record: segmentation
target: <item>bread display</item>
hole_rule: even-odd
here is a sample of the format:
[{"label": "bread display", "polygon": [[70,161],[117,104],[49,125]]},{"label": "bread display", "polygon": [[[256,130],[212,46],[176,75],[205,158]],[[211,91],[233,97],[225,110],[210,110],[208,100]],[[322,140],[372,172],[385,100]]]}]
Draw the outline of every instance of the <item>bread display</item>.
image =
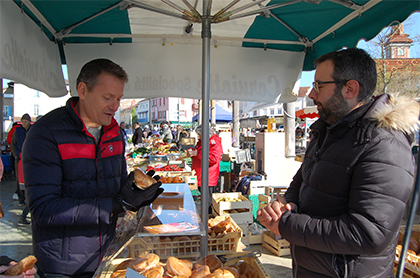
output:
[{"label": "bread display", "polygon": [[4,275],[9,276],[17,276],[21,274],[34,267],[34,266],[37,261],[36,257],[31,255],[31,256],[26,257],[16,264],[14,265],[5,272]]},{"label": "bread display", "polygon": [[127,268],[131,268],[147,278],[259,278],[259,272],[242,259],[233,265],[223,265],[219,258],[213,254],[205,257],[193,264],[190,260],[179,259],[175,257],[169,257],[165,264],[161,263],[158,255],[151,253],[149,254],[123,261],[115,266],[111,275],[111,278],[119,278],[124,277]]},{"label": "bread display", "polygon": [[135,169],[134,172],[134,182],[138,188],[143,189],[143,190],[148,188],[149,187],[153,184],[157,182],[155,179],[149,176],[139,169]]},{"label": "bread display", "polygon": [[219,258],[215,255],[213,254],[211,254],[203,258],[196,262],[195,266],[194,264],[194,269],[196,269],[200,268],[204,266],[208,266],[211,273],[212,272],[213,272],[218,268],[222,267],[222,263]]}]

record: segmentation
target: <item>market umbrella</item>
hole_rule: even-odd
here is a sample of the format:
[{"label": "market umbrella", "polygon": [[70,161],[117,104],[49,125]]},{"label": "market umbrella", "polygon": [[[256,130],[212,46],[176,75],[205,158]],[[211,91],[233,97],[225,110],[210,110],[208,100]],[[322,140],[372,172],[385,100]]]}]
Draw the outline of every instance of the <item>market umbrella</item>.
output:
[{"label": "market umbrella", "polygon": [[295,112],[295,116],[300,118],[301,119],[309,118],[311,119],[318,118],[318,111],[316,106],[311,106],[307,107],[300,109]]}]

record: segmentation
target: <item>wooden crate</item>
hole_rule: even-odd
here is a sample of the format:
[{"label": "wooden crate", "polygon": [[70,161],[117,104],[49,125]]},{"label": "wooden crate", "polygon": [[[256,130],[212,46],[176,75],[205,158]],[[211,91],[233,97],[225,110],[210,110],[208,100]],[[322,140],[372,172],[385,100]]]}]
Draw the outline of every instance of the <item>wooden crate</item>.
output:
[{"label": "wooden crate", "polygon": [[[253,222],[252,207],[252,202],[245,197],[239,192],[233,192],[229,193],[214,193],[212,196],[213,214],[220,216],[229,215],[237,224],[251,223]],[[242,200],[239,202],[226,202],[222,201],[218,202],[216,200],[222,197],[228,197],[232,199],[236,198]],[[241,210],[241,212],[235,213],[231,213],[232,210]]]},{"label": "wooden crate", "polygon": [[[242,261],[244,261],[250,265],[253,269],[257,271],[258,275],[258,278],[271,278],[265,270],[262,264],[258,258],[244,257],[245,258],[233,259],[228,261],[223,265],[226,266],[230,266],[237,265]],[[241,255],[239,254],[234,254],[237,255]]]},{"label": "wooden crate", "polygon": [[[136,257],[145,252],[152,252],[160,256],[161,260],[165,260],[172,256],[179,258],[192,259],[198,259],[200,255],[200,236],[191,236],[190,240],[174,241],[175,237],[169,237],[171,240],[165,241],[168,237],[164,236],[154,236],[152,237],[141,237],[133,239],[131,243],[128,246],[128,253],[130,257]],[[239,225],[232,219],[228,216],[215,217],[219,222],[228,219],[232,222],[235,231],[227,234],[219,238],[214,238],[208,237],[208,252],[211,254],[222,255],[239,251],[239,242],[242,236],[242,231]]]},{"label": "wooden crate", "polygon": [[275,186],[267,186],[266,185],[264,194],[270,196],[275,195],[273,194],[278,194],[282,195],[287,191],[288,187],[284,186],[277,187]]},{"label": "wooden crate", "polygon": [[214,209],[214,206],[212,210],[213,215],[218,216],[230,216],[236,223],[241,224],[248,224],[253,222],[253,215],[251,211],[238,213],[227,213],[227,211],[223,211],[225,212],[221,215]]},{"label": "wooden crate", "polygon": [[259,202],[259,209],[266,207],[267,205],[271,203],[271,197],[267,195],[260,195],[258,196]]},{"label": "wooden crate", "polygon": [[275,239],[275,235],[270,231],[264,231],[262,235],[262,245],[269,250],[278,256],[285,256],[290,254],[290,244],[284,239],[277,240]]}]

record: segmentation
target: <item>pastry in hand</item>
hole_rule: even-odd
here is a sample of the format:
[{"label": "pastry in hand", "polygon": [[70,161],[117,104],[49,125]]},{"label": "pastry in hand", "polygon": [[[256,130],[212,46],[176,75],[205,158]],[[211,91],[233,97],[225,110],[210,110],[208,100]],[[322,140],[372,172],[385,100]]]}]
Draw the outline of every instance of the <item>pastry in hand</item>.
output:
[{"label": "pastry in hand", "polygon": [[14,265],[5,272],[4,275],[9,276],[17,276],[27,271],[28,270],[32,269],[37,261],[36,257],[31,255],[21,260],[21,261]]},{"label": "pastry in hand", "polygon": [[146,189],[157,182],[155,179],[146,174],[141,170],[139,169],[135,169],[134,172],[134,182],[137,187],[144,190],[145,189]]}]

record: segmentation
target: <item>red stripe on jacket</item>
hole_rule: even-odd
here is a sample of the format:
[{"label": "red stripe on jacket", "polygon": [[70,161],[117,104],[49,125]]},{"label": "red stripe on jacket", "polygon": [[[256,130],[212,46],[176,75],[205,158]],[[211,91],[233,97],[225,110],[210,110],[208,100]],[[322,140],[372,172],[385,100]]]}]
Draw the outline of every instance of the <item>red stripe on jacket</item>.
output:
[{"label": "red stripe on jacket", "polygon": [[63,160],[70,159],[78,158],[95,159],[96,157],[96,146],[93,144],[88,145],[86,144],[73,144],[69,143],[71,144],[62,144],[58,146],[61,157]]}]

